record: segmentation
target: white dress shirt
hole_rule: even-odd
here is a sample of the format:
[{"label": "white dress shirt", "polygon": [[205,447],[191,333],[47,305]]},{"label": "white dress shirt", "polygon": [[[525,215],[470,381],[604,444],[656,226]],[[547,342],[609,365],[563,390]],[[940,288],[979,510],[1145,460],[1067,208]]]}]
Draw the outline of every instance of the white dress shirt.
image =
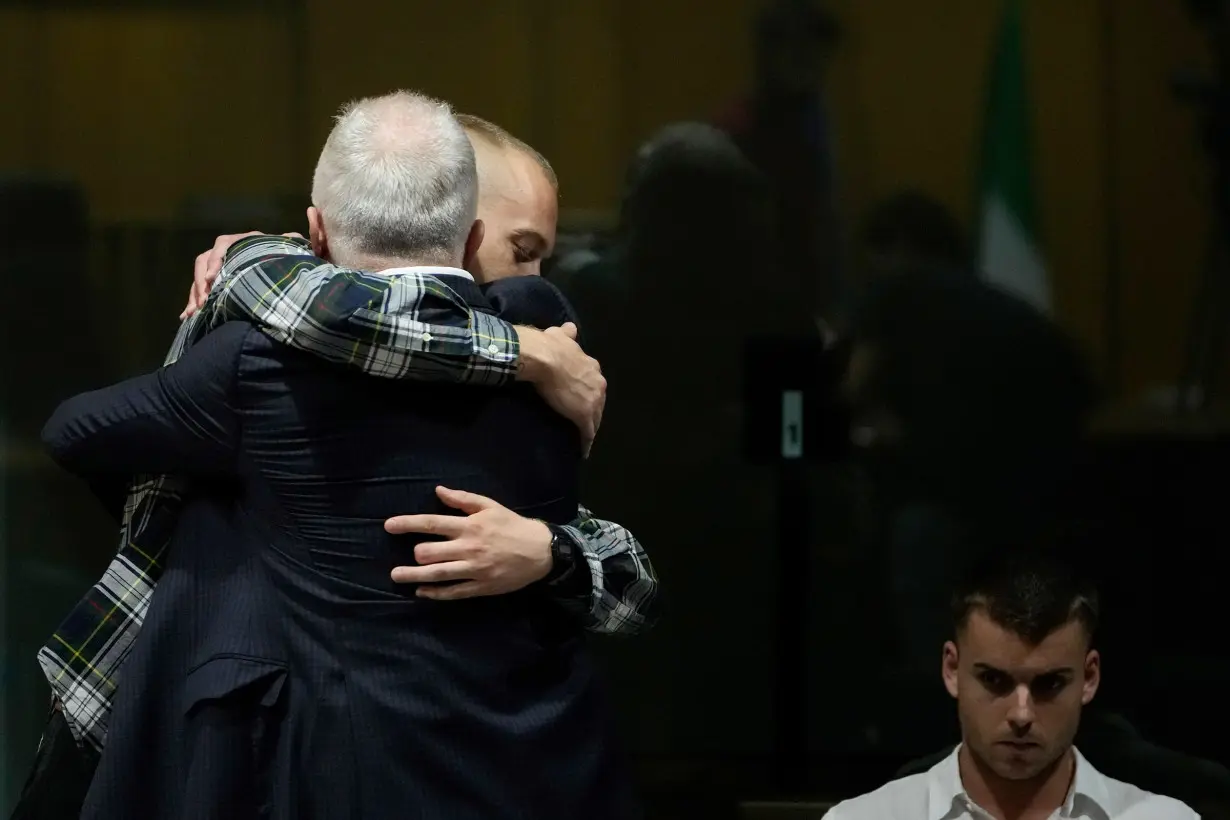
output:
[{"label": "white dress shirt", "polygon": [[[840,803],[825,815],[824,820],[994,820],[993,816],[976,805],[965,792],[961,782],[958,764],[958,749],[927,772],[892,781],[874,792]],[[1199,815],[1180,801],[1150,793],[1102,775],[1074,748],[1076,763],[1073,784],[1064,805],[1051,816],[1051,820],[1078,818],[1090,820],[1199,820]]]}]

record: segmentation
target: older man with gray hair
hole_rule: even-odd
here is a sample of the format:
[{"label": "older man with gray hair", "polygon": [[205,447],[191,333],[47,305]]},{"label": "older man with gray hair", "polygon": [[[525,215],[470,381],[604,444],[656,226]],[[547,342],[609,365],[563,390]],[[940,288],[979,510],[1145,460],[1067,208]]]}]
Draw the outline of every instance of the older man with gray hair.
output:
[{"label": "older man with gray hair", "polygon": [[473,150],[466,134],[448,107],[404,92],[359,102],[345,108],[322,150],[315,172],[312,191],[313,206],[308,212],[312,241],[319,253],[339,266],[378,271],[400,266],[410,259],[421,265],[459,266],[481,242],[481,223],[476,222],[478,194],[477,170]]},{"label": "older man with gray hair", "polygon": [[[125,511],[119,569],[105,577],[40,656],[75,740],[104,751],[83,818],[252,817],[401,818],[627,818],[635,812],[611,749],[606,700],[574,619],[564,617],[549,580],[506,594],[438,604],[422,585],[398,586],[389,575],[405,550],[382,524],[394,512],[434,513],[444,486],[466,486],[497,499],[564,536],[574,515],[583,436],[532,393],[509,385],[518,376],[538,384],[543,399],[573,419],[585,417],[590,388],[548,366],[569,355],[562,331],[518,329],[492,314],[491,302],[464,270],[480,240],[473,150],[446,105],[405,93],[360,102],[344,110],[321,156],[309,219],[312,250],[331,263],[320,264],[298,240],[254,236],[234,246],[205,307],[185,323],[162,370],[65,401],[43,431],[55,460],[78,475],[155,475],[134,487]],[[499,284],[528,317],[553,314],[555,293],[538,278],[522,277]],[[115,577],[132,581],[135,567],[146,607],[134,619],[96,614],[100,601],[116,600]],[[416,559],[442,568],[430,584],[473,562],[448,541],[417,545]],[[131,653],[113,651],[123,637]]]}]

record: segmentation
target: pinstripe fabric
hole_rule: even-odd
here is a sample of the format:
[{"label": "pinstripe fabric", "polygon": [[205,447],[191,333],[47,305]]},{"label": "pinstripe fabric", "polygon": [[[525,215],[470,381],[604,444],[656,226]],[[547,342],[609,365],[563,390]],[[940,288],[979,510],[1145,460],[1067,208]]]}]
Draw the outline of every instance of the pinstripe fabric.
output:
[{"label": "pinstripe fabric", "polygon": [[[235,244],[205,307],[181,325],[165,362],[177,360],[186,347],[226,320],[242,318],[252,322],[277,340],[333,361],[356,366],[376,376],[499,385],[513,379],[519,350],[515,329],[500,319],[470,310],[461,298],[434,276],[410,273],[387,277],[317,265],[300,242],[278,237],[254,237]],[[184,481],[164,476],[143,476],[134,480],[124,509],[119,550],[104,575],[64,621],[37,657],[77,741],[101,750],[105,740],[119,670],[144,619],[185,490]]]},{"label": "pinstripe fabric", "polygon": [[[514,378],[519,349],[515,329],[497,317],[472,309],[439,278],[423,273],[369,274],[320,263],[302,241],[260,235],[235,243],[204,308],[181,325],[165,362],[169,364],[209,330],[231,319],[249,320],[276,341],[383,378],[500,385]],[[170,476],[136,478],[124,508],[120,548],[104,575],[39,652],[39,661],[77,741],[101,750],[105,740],[119,672],[142,623],[163,567],[160,562],[183,500],[184,483]],[[648,629],[656,617],[658,583],[644,549],[626,528],[594,517],[582,506],[575,521],[565,529],[586,561],[593,585],[587,600],[560,598],[592,632],[628,634]]]}]

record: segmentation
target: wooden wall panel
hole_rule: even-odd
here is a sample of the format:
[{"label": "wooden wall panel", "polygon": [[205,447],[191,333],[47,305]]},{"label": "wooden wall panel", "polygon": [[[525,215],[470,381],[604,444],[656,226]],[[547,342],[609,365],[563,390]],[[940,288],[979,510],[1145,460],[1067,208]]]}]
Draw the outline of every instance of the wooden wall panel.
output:
[{"label": "wooden wall panel", "polygon": [[1205,258],[1210,222],[1207,160],[1200,146],[1196,116],[1175,100],[1168,85],[1171,74],[1186,65],[1200,65],[1205,54],[1199,31],[1187,20],[1182,3],[1117,3],[1118,47],[1115,54],[1114,105],[1119,148],[1116,159],[1117,211],[1120,225],[1118,251],[1122,282],[1119,306],[1123,330],[1123,385],[1132,392],[1154,385],[1175,382],[1180,372],[1196,280]]},{"label": "wooden wall panel", "polygon": [[1106,109],[1103,83],[1101,22],[1096,2],[1073,3],[1062,0],[1035,0],[1027,5],[1027,61],[1032,86],[1034,170],[1041,234],[1051,272],[1055,315],[1082,343],[1101,373],[1106,373],[1104,312],[1103,305],[1107,282],[1105,181],[1108,161],[1103,123]]},{"label": "wooden wall panel", "polygon": [[524,136],[551,160],[561,180],[561,207],[568,210],[600,211],[611,208],[617,197],[625,151],[622,128],[627,116],[621,71],[621,21],[625,11],[621,0],[528,0],[527,4],[536,8],[543,27],[534,58],[533,82],[535,89],[532,123]]},{"label": "wooden wall panel", "polygon": [[27,9],[0,9],[0,106],[5,113],[4,127],[0,129],[0,173],[17,170],[29,170],[36,167],[40,159],[37,144],[41,137],[39,96],[38,91],[42,78],[42,61],[38,54],[41,30],[37,23],[41,16],[38,12]]},{"label": "wooden wall panel", "polygon": [[[548,153],[560,172],[566,208],[613,210],[624,168],[639,142],[670,120],[711,117],[746,90],[750,55],[748,29],[757,0],[713,0],[700,8],[691,0],[461,0],[448,4],[304,0],[301,15],[238,10],[0,9],[0,104],[10,116],[0,135],[0,169],[35,169],[74,175],[87,185],[96,216],[105,220],[165,218],[191,194],[291,194],[306,202],[312,164],[338,106],[348,99],[401,87],[419,88],[501,123]],[[1171,70],[1200,54],[1203,44],[1178,3],[1113,3],[1113,39],[1107,40],[1101,3],[1036,0],[1027,4],[1029,73],[1033,85],[1035,165],[1045,250],[1054,275],[1058,314],[1107,369],[1107,266],[1116,262],[1123,279],[1119,300],[1124,386],[1133,391],[1177,374],[1189,304],[1207,235],[1206,170],[1192,114],[1173,101],[1166,81]],[[843,220],[851,229],[870,202],[905,185],[925,188],[971,221],[986,68],[999,5],[981,0],[950,0],[942,10],[905,0],[831,0],[848,33],[828,83],[836,133]],[[1116,155],[1106,156],[1106,57],[1110,57]],[[1109,161],[1119,233],[1108,255],[1106,186]]]},{"label": "wooden wall panel", "polygon": [[658,128],[670,122],[687,119],[712,120],[746,90],[751,53],[749,27],[755,8],[755,0],[714,0],[701,4],[685,0],[622,0],[620,21],[621,67],[624,118],[622,139],[625,163],[637,146]]},{"label": "wooden wall panel", "polygon": [[459,110],[482,115],[521,135],[532,126],[532,49],[541,47],[525,0],[455,0],[447,4],[408,3],[395,5],[384,0],[351,0],[343,4],[328,0],[307,0],[311,60],[307,63],[312,145],[321,146],[331,126],[330,118],[342,103],[358,97],[377,95],[401,88],[417,90],[451,101]]},{"label": "wooden wall panel", "polygon": [[285,150],[293,130],[287,89],[293,87],[285,27],[278,18],[239,12],[197,13],[68,11],[29,13],[5,27],[9,34],[38,44],[26,50],[24,112],[16,118],[25,143],[18,156],[18,165],[76,176],[88,188],[95,216],[105,219],[151,219],[173,214],[187,194],[262,194],[284,191],[290,179]]}]

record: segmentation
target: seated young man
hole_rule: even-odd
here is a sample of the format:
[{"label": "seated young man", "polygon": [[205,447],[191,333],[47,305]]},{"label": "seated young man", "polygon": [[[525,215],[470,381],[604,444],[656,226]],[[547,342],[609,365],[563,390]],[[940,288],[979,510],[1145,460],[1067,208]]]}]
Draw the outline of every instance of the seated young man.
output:
[{"label": "seated young man", "polygon": [[1096,591],[1081,582],[1067,566],[1041,554],[1021,552],[998,556],[974,571],[953,597],[954,635],[943,647],[943,683],[957,703],[963,743],[930,770],[894,781],[869,794],[839,804],[826,815],[826,820],[868,820],[886,818],[929,820],[1048,820],[1055,818],[1103,818],[1107,820],[1199,820],[1195,811],[1175,799],[1155,795],[1099,773],[1073,745],[1083,708],[1093,700],[1100,682],[1100,655],[1092,646],[1099,610]]}]

